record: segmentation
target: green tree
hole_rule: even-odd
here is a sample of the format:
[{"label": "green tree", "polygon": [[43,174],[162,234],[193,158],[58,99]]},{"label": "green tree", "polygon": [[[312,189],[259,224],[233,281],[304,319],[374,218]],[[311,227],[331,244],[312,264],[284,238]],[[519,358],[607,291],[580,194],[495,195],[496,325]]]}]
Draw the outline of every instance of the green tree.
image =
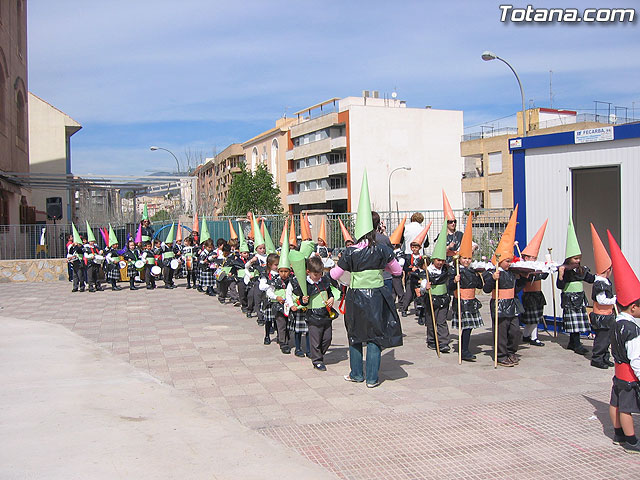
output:
[{"label": "green tree", "polygon": [[272,176],[264,165],[260,164],[253,173],[244,166],[239,173],[233,174],[232,181],[229,191],[226,204],[223,214],[233,216],[244,215],[249,211],[259,214],[283,214],[283,209],[280,200],[280,190],[279,185],[275,184]]},{"label": "green tree", "polygon": [[163,222],[171,219],[171,217],[170,213],[165,210],[161,210],[156,213],[156,214],[149,218],[153,222]]}]

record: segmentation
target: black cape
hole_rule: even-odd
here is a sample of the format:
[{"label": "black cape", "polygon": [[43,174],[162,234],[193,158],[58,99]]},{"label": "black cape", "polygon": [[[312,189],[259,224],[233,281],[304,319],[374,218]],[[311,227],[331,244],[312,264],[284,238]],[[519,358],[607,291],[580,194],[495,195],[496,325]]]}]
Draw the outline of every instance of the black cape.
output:
[{"label": "black cape", "polygon": [[[376,344],[381,348],[397,347],[403,344],[401,325],[394,303],[391,292],[385,286],[369,289],[349,288],[345,296],[345,324],[350,344],[369,342]],[[389,262],[395,258],[392,249],[385,245],[377,244],[371,247],[358,248],[354,246],[347,248],[338,262],[338,266],[349,272],[360,272],[368,270],[383,270]]]}]

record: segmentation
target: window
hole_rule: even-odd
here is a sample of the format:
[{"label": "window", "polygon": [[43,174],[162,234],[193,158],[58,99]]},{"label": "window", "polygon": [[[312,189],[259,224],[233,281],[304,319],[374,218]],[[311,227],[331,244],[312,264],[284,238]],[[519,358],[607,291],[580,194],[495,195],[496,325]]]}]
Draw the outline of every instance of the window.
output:
[{"label": "window", "polygon": [[489,193],[489,207],[492,208],[503,208],[503,199],[502,190],[491,190]]},{"label": "window", "polygon": [[346,177],[342,176],[338,176],[340,177],[330,177],[329,180],[329,188],[332,189],[337,189],[346,188],[347,184],[347,182]]},{"label": "window", "polygon": [[480,191],[475,191],[471,192],[464,192],[464,205],[465,209],[471,209],[484,208],[484,192]]},{"label": "window", "polygon": [[277,139],[274,139],[271,144],[271,172],[275,180],[277,173],[278,151],[279,146],[278,143]]},{"label": "window", "polygon": [[22,91],[18,91],[16,102],[17,104],[16,117],[17,135],[20,140],[26,141],[26,118],[25,99]]},{"label": "window", "polygon": [[495,174],[502,173],[502,152],[493,152],[488,154],[489,164],[489,174]]},{"label": "window", "polygon": [[258,150],[255,146],[252,150],[251,167],[251,171],[255,171],[257,166],[258,154]]}]

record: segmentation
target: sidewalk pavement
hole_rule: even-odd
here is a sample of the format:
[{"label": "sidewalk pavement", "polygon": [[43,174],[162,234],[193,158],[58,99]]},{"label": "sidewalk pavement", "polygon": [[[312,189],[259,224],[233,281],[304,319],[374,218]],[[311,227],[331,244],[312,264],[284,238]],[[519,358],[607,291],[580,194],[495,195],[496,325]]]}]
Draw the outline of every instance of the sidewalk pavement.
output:
[{"label": "sidewalk pavement", "polygon": [[44,478],[51,479],[175,479],[179,478],[198,479],[327,479],[336,477],[310,461],[249,429],[199,400],[160,382],[148,374],[116,358],[95,344],[72,333],[60,326],[37,321],[11,319],[3,316],[0,320],[0,416],[3,444],[0,454],[0,479]]},{"label": "sidewalk pavement", "polygon": [[[341,478],[357,479],[470,478],[613,478],[640,473],[640,460],[612,444],[607,408],[612,372],[590,368],[588,359],[563,349],[568,337],[539,334],[546,347],[521,346],[519,367],[493,369],[491,331],[486,327],[472,333],[472,350],[479,356],[476,364],[458,364],[456,352],[439,358],[425,346],[424,331],[411,316],[403,319],[404,346],[383,352],[380,387],[373,389],[345,382],[342,376],[348,372],[347,341],[341,316],[334,324],[333,344],[326,358],[328,372],[314,371],[309,360],[281,354],[275,342],[268,346],[261,344],[265,331],[230,305],[220,305],[216,299],[182,288],[172,290],[71,293],[68,283],[0,285],[2,315],[61,324],[143,371],[313,460]],[[457,333],[452,330],[452,346],[457,345]],[[485,323],[491,324],[485,310]]]}]

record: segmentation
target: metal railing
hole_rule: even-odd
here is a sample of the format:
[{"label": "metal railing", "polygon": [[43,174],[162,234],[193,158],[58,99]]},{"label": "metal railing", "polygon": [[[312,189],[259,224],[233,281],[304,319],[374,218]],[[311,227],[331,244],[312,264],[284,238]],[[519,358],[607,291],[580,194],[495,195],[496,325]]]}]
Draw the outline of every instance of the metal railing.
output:
[{"label": "metal railing", "polygon": [[[51,258],[65,258],[67,253],[66,243],[73,230],[70,224],[37,224],[33,225],[10,225],[0,226],[0,260]],[[473,239],[480,246],[475,256],[489,256],[494,250],[498,240],[507,223],[512,209],[480,209],[474,211],[473,226],[474,230]],[[345,246],[338,220],[342,220],[351,235],[354,236],[356,213],[328,213],[326,217],[327,240],[330,246],[339,248]],[[211,238],[215,241],[219,238],[230,239],[229,218],[232,222],[234,230],[242,228],[246,238],[251,228],[245,217],[218,217],[214,220],[207,220],[207,225]],[[444,220],[442,210],[419,211],[424,217],[423,225],[433,222],[429,232],[430,246],[426,249],[427,253],[431,253],[435,239],[440,231]],[[274,245],[279,246],[282,230],[286,219],[291,217],[283,215],[264,215],[265,225],[271,235]],[[382,223],[388,235],[392,233],[406,214],[408,223],[412,214],[417,211],[401,211],[399,212],[379,212]],[[138,224],[128,223],[112,226],[121,249],[129,238],[135,238]],[[178,221],[153,222],[154,237],[162,241],[166,239],[172,224],[178,225]],[[464,230],[468,213],[464,210],[454,210],[459,230]],[[309,213],[313,231],[316,236],[319,229],[319,219],[324,215]],[[99,247],[104,248],[106,242],[99,228],[94,225],[93,230]],[[191,234],[192,224],[186,223],[183,227],[182,235],[184,239]],[[293,219],[298,237],[300,234],[300,215],[293,215]],[[81,237],[86,238],[86,229],[78,228]]]}]

